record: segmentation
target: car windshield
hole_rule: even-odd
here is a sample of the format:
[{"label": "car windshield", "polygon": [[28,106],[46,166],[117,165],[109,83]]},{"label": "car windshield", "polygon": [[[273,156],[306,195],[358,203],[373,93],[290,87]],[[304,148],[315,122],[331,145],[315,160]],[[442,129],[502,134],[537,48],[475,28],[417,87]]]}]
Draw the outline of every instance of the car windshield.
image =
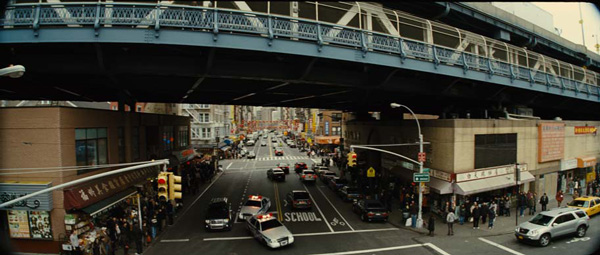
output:
[{"label": "car windshield", "polygon": [[284,167],[288,167],[288,164],[286,163],[281,163],[277,166]]},{"label": "car windshield", "polygon": [[314,174],[314,172],[312,171],[304,171],[304,174]]},{"label": "car windshield", "polygon": [[375,209],[382,208],[383,208],[383,205],[380,203],[368,203],[366,207],[369,208]]},{"label": "car windshield", "polygon": [[586,208],[589,207],[589,201],[577,200],[575,200],[571,202],[567,205],[578,207],[582,207]]},{"label": "car windshield", "polygon": [[539,225],[548,226],[548,225],[553,218],[549,216],[541,214],[539,214],[529,221],[530,223]]},{"label": "car windshield", "polygon": [[261,205],[260,201],[252,200],[248,200],[245,204],[245,206],[247,206],[260,207]]},{"label": "car windshield", "polygon": [[274,170],[273,173],[276,174],[283,174],[285,173],[281,170]]},{"label": "car windshield", "polygon": [[261,223],[261,227],[262,231],[263,231],[274,228],[282,226],[282,224],[278,221],[274,219],[272,220],[265,221]]},{"label": "car windshield", "polygon": [[208,218],[213,218],[226,217],[228,212],[227,207],[222,204],[218,204],[220,205],[211,205],[208,210],[207,217]]},{"label": "car windshield", "polygon": [[309,196],[307,192],[296,192],[298,193],[294,193],[294,198],[297,199],[309,199]]}]

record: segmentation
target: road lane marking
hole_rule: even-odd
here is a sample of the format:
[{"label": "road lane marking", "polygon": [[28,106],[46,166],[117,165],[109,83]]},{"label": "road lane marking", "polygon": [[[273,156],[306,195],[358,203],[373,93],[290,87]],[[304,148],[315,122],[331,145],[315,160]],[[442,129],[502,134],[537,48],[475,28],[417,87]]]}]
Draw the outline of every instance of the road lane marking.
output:
[{"label": "road lane marking", "polygon": [[389,247],[364,250],[359,250],[343,252],[326,253],[314,254],[312,255],[335,255],[358,254],[369,253],[396,250],[413,248],[424,247],[429,247],[433,249],[439,253],[443,255],[450,255],[450,254],[442,250],[438,247],[434,245],[431,243],[425,243],[423,244],[416,244],[400,246]]},{"label": "road lane marking", "polygon": [[161,242],[187,242],[190,240],[188,239],[168,239],[164,240],[159,241]]},{"label": "road lane marking", "polygon": [[[317,236],[324,235],[352,234],[368,232],[392,231],[394,231],[401,230],[398,228],[383,228],[381,229],[373,229],[363,230],[349,231],[327,232],[304,233],[302,234],[293,234],[294,237]],[[248,236],[242,236],[238,237],[231,237],[209,238],[204,238],[203,241],[220,241],[237,240],[252,239],[252,237]],[[446,255],[450,254],[444,253],[442,254]]]},{"label": "road lane marking", "polygon": [[478,238],[478,239],[491,245],[506,251],[516,255],[523,255],[525,254],[516,251],[504,246],[491,241],[483,238]]},{"label": "road lane marking", "polygon": [[353,232],[354,230],[354,229],[349,223],[336,208],[332,203],[326,196],[322,190],[317,186],[316,187],[328,202],[331,206],[338,214],[346,224]]},{"label": "road lane marking", "polygon": [[280,202],[279,192],[278,190],[278,186],[276,182],[274,182],[275,199],[277,211],[278,213],[277,217],[279,221],[283,221],[282,210]]},{"label": "road lane marking", "polygon": [[324,215],[317,203],[308,189],[304,184],[302,184],[305,189],[309,195],[311,199],[321,215],[324,220],[325,224],[330,230],[331,232],[335,232],[328,222],[327,218]]},{"label": "road lane marking", "polygon": [[226,167],[226,169],[230,169],[228,168],[234,163],[232,162]]}]

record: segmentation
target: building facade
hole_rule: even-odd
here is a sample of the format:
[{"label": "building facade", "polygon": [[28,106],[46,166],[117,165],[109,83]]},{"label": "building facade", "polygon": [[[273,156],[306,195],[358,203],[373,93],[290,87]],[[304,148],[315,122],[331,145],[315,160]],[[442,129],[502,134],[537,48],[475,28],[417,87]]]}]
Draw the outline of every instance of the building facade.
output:
[{"label": "building facade", "polygon": [[[21,107],[17,108],[0,108],[0,169],[45,169],[34,174],[24,173],[7,175],[5,171],[0,171],[0,192],[2,197],[19,196],[37,190],[115,169],[116,168],[86,168],[89,166],[115,164],[166,158],[171,158],[174,164],[190,152],[189,148],[190,138],[189,134],[190,124],[189,118],[180,116],[137,113],[67,107]],[[71,212],[87,209],[72,206],[77,198],[90,202],[95,199],[99,202],[111,198],[118,191],[133,187],[136,180],[145,181],[147,177],[156,176],[150,169],[134,173],[136,177],[120,183],[119,189],[105,186],[106,192],[97,192],[85,190],[76,191],[67,189],[54,191],[44,198],[40,198],[41,203],[27,203],[0,210],[0,230],[10,237],[14,251],[36,253],[59,253],[63,239],[74,229],[68,229],[66,223]],[[34,217],[40,223],[44,221],[39,227],[33,221]]]},{"label": "building facade", "polygon": [[191,144],[196,148],[211,148],[218,145],[222,138],[230,133],[230,129],[228,121],[229,119],[229,107],[224,105],[196,104],[183,104],[181,108],[180,115],[191,117]]}]

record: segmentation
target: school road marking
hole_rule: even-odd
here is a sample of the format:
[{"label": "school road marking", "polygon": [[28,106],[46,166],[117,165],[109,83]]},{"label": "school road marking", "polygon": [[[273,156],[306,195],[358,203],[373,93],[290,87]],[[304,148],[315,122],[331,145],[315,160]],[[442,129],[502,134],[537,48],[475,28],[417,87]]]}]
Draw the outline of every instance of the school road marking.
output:
[{"label": "school road marking", "polygon": [[431,243],[425,243],[423,244],[414,244],[410,245],[398,246],[382,248],[363,250],[359,250],[343,252],[326,253],[314,254],[312,255],[334,255],[359,254],[367,253],[380,252],[387,251],[404,249],[422,247],[429,247],[433,249],[437,252],[443,255],[451,255]]},{"label": "school road marking", "polygon": [[[401,230],[398,228],[384,228],[380,229],[375,229],[361,230],[349,231],[327,232],[304,233],[302,234],[293,234],[294,237],[311,236],[330,235],[347,234],[351,234],[367,232],[373,232],[388,231]],[[243,236],[239,237],[232,237],[210,238],[204,238],[203,241],[219,241],[242,240],[251,239],[254,237],[248,236]],[[445,255],[450,255],[446,253],[445,253],[441,253]]]},{"label": "school road marking", "polygon": [[499,248],[506,251],[516,255],[526,255],[522,253],[521,253],[504,246],[488,240],[483,238],[478,238],[478,239],[491,245]]}]

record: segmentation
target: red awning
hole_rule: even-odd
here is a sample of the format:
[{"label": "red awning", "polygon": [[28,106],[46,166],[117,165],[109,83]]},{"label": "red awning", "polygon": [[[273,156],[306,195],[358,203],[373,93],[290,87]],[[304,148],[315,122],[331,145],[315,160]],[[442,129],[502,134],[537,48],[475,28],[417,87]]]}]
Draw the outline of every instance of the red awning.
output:
[{"label": "red awning", "polygon": [[64,204],[66,210],[76,209],[80,209],[110,197],[136,184],[145,180],[150,177],[155,177],[159,171],[159,166],[152,166],[125,173],[118,174],[75,186],[64,190]]}]

